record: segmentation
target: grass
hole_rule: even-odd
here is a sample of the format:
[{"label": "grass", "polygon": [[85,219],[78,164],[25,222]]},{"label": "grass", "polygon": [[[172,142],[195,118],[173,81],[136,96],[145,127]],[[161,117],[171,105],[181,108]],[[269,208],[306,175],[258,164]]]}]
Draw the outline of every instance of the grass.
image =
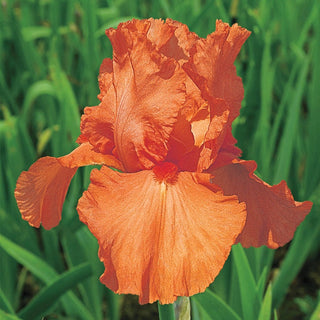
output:
[{"label": "grass", "polygon": [[[319,264],[320,206],[320,150],[319,146],[320,108],[320,66],[318,61],[320,54],[320,2],[316,0],[255,0],[170,0],[151,1],[97,0],[27,0],[23,1],[5,0],[0,3],[0,253],[0,319],[37,319],[44,315],[48,319],[113,319],[130,318],[124,309],[129,307],[128,297],[114,295],[97,280],[104,269],[98,259],[96,240],[79,221],[75,209],[80,194],[88,186],[89,168],[80,170],[73,180],[64,206],[62,224],[50,231],[36,230],[21,220],[13,194],[16,180],[22,170],[26,170],[38,157],[46,155],[60,156],[72,151],[79,131],[80,114],[86,105],[96,105],[98,92],[97,77],[100,64],[103,58],[112,56],[112,48],[103,31],[133,17],[173,18],[186,24],[202,37],[213,31],[216,18],[231,23],[236,22],[253,32],[237,59],[238,74],[243,78],[245,93],[241,114],[234,124],[234,133],[243,152],[243,158],[257,160],[259,175],[268,183],[276,183],[285,178],[297,201],[309,199],[314,202],[313,210],[298,229],[292,242],[280,254],[265,248],[244,250],[240,245],[235,246],[221,274],[206,292],[191,298],[192,319],[199,319],[304,319],[318,319],[320,310],[320,291],[303,286],[295,287],[292,282],[302,278],[305,264]],[[148,319],[148,307],[141,307],[140,317]],[[293,304],[295,314],[287,312]]]}]

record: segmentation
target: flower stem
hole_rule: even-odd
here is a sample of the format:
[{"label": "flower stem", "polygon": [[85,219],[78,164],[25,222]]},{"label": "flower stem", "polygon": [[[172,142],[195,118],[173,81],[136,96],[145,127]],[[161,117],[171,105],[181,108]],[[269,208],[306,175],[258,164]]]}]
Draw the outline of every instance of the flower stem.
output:
[{"label": "flower stem", "polygon": [[174,308],[173,304],[168,304],[162,305],[159,303],[158,302],[159,319],[162,320],[175,320],[175,317]]}]

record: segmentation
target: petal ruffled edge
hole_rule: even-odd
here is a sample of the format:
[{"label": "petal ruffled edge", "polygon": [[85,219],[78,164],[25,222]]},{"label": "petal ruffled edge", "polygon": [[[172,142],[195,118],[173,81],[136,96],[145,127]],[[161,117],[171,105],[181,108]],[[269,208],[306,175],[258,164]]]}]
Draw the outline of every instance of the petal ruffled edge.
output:
[{"label": "petal ruffled edge", "polygon": [[84,113],[81,118],[81,122],[80,127],[82,136],[86,138],[95,149],[98,153],[107,154],[111,154],[115,146],[114,141],[113,131],[114,115],[111,110],[107,107],[101,105],[97,106],[84,108]]},{"label": "petal ruffled edge", "polygon": [[157,300],[164,304],[174,302],[178,296],[189,296],[204,291],[218,274],[229,254],[231,248],[244,225],[246,216],[244,203],[240,203],[235,196],[224,196],[219,188],[210,183],[210,175],[180,172],[174,183],[159,182],[151,170],[128,174],[115,172],[103,166],[100,170],[92,170],[91,183],[79,201],[77,209],[81,221],[86,224],[99,242],[99,256],[105,267],[105,271],[99,280],[115,292],[140,295],[140,303],[151,303]]},{"label": "petal ruffled edge", "polygon": [[[230,27],[227,23],[224,23],[220,20],[216,20],[216,30],[205,39],[201,39],[195,43],[190,52],[190,59],[182,66],[186,72],[199,88],[203,95],[204,99],[208,100],[217,98],[226,100],[226,104],[230,106],[231,116],[232,120],[238,116],[244,94],[242,82],[241,78],[237,76],[235,67],[233,63],[243,44],[250,34],[249,31],[235,24]],[[211,114],[214,115],[214,110],[211,110]]]},{"label": "petal ruffled edge", "polygon": [[66,194],[71,180],[79,167],[94,164],[105,164],[119,169],[123,169],[121,163],[114,157],[110,155],[105,155],[95,152],[89,143],[84,143],[71,153],[61,158],[45,157],[39,159],[26,171],[22,172],[17,181],[15,192],[15,196],[18,207],[24,220],[28,221],[31,226],[38,227],[42,224],[45,229],[50,229],[58,225],[61,219],[61,213]]},{"label": "petal ruffled edge", "polygon": [[308,201],[300,202],[295,201],[284,180],[277,185],[271,186],[260,179],[254,174],[257,166],[254,161],[245,161],[241,160],[212,171],[213,176],[212,181],[221,187],[226,195],[237,195],[240,201],[246,202],[247,212],[247,218],[245,226],[237,241],[241,243],[244,247],[248,247],[252,246],[257,247],[264,245],[274,249],[284,245],[293,238],[295,230],[312,208],[312,202]]}]

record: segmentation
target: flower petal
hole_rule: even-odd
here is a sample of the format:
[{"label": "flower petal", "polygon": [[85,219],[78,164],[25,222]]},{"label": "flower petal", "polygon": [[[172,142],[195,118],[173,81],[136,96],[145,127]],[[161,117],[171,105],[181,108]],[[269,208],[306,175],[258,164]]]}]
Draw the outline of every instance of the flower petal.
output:
[{"label": "flower petal", "polygon": [[226,130],[228,127],[228,123],[230,119],[230,113],[228,108],[224,100],[220,99],[216,99],[215,104],[215,109],[216,111],[212,118],[208,129],[205,136],[204,142],[202,146],[199,158],[197,169],[198,172],[201,172],[209,168],[216,158],[223,142],[226,134]]},{"label": "flower petal", "polygon": [[[206,39],[202,39],[196,42],[191,50],[191,57],[188,62],[184,64],[183,68],[200,89],[203,95],[204,99],[209,100],[215,98],[224,99],[227,105],[230,106],[231,111],[230,115],[233,121],[239,115],[239,111],[241,107],[241,102],[243,98],[243,87],[241,78],[236,75],[236,70],[234,64],[235,59],[239,52],[241,47],[250,34],[250,32],[236,24],[231,27],[226,23],[217,19],[216,26],[216,31],[209,35]],[[211,110],[211,114],[214,115],[214,110]]]},{"label": "flower petal", "polygon": [[294,201],[292,194],[284,181],[277,185],[271,186],[260,179],[253,173],[257,167],[255,161],[239,161],[239,162],[227,165],[211,172],[214,176],[211,181],[221,187],[226,195],[237,195],[240,201],[245,201],[247,208],[247,220],[244,228],[237,241],[241,243],[244,247],[248,247],[252,246],[257,247],[266,245],[270,248],[274,249],[284,245],[292,239],[295,231],[298,226],[304,219],[306,215],[310,212],[312,205],[311,201],[299,202]]},{"label": "flower petal", "polygon": [[87,107],[84,109],[84,113],[81,118],[81,123],[80,127],[82,135],[89,141],[91,145],[93,145],[96,151],[105,154],[111,154],[115,146],[114,142],[113,125],[114,119],[114,115],[110,109],[101,105],[99,106],[91,107]]},{"label": "flower petal", "polygon": [[113,63],[111,59],[107,58],[105,58],[102,63],[100,67],[99,75],[98,79],[99,83],[100,93],[97,98],[101,101],[102,101],[104,96],[105,96],[112,86],[113,84]]},{"label": "flower petal", "polygon": [[225,129],[225,136],[216,158],[214,161],[213,165],[211,167],[212,169],[216,169],[222,166],[232,163],[232,161],[236,160],[241,156],[242,150],[237,147],[234,145],[238,142],[237,141],[234,137],[233,138],[231,125],[227,125],[229,126]]},{"label": "flower petal", "polygon": [[119,25],[117,29],[108,29],[106,32],[113,46],[113,60],[114,82],[116,93],[116,119],[114,127],[114,135],[115,143],[119,157],[127,171],[132,172],[153,167],[155,163],[163,161],[167,154],[168,150],[167,144],[180,109],[183,105],[185,100],[185,73],[174,59],[166,57],[158,52],[152,42],[147,38],[146,34],[150,27],[150,21],[146,20],[138,21],[134,20],[129,23]]},{"label": "flower petal", "polygon": [[80,200],[77,208],[81,221],[87,224],[90,230],[99,241],[99,256],[105,266],[105,271],[101,278],[102,283],[115,292],[136,294],[140,296],[140,303],[149,303],[158,300],[162,303],[171,303],[179,296],[189,296],[205,290],[218,274],[229,254],[232,245],[241,231],[245,221],[245,205],[238,202],[238,198],[225,196],[219,191],[214,192],[208,188],[210,175],[185,172],[178,173],[177,179],[172,179],[172,166],[168,165],[161,168],[158,175],[162,177],[167,176],[161,171],[167,167],[171,170],[168,176],[173,182],[159,181],[152,170],[128,174],[116,172],[102,166],[101,171],[93,170],[91,176],[91,184]]},{"label": "flower petal", "polygon": [[190,55],[190,51],[195,42],[200,38],[194,33],[189,31],[188,26],[177,21],[170,19],[166,19],[166,25],[174,28],[174,36],[170,37],[169,41],[166,42],[160,49],[161,53],[165,54],[166,56],[171,57],[178,61],[181,65],[189,59]]},{"label": "flower petal", "polygon": [[22,172],[18,179],[15,192],[16,200],[23,219],[29,222],[30,226],[39,227],[41,223],[46,230],[50,229],[58,224],[61,218],[61,213],[64,200],[71,180],[76,172],[77,168],[68,168],[62,166],[57,158],[45,157],[38,160],[26,171]]},{"label": "flower petal", "polygon": [[119,161],[108,155],[107,156],[94,152],[90,143],[84,143],[68,155],[60,158],[47,157],[41,158],[34,163],[27,171],[22,172],[18,179],[15,191],[15,195],[18,206],[24,220],[28,221],[31,226],[38,227],[42,224],[45,229],[50,229],[56,226],[61,219],[61,213],[63,204],[70,182],[78,167],[93,164],[107,164],[121,169],[121,165]]}]

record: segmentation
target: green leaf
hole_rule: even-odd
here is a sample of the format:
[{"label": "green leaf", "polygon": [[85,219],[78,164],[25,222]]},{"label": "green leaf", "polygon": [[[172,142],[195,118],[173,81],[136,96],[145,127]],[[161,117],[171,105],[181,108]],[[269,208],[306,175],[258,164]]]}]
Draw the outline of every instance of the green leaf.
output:
[{"label": "green leaf", "polygon": [[175,320],[175,317],[174,308],[173,304],[168,304],[162,305],[159,303],[158,304],[159,319],[162,320]]},{"label": "green leaf", "polygon": [[66,292],[91,275],[92,271],[89,263],[85,263],[75,267],[68,271],[62,274],[46,287],[40,291],[40,293],[36,295],[26,307],[21,310],[18,314],[21,318],[30,320],[38,318],[45,315],[47,310],[51,308],[54,303]]},{"label": "green leaf", "polygon": [[1,309],[5,312],[12,313],[10,314],[14,314],[14,312],[13,308],[5,295],[0,286],[0,309]]},{"label": "green leaf", "polygon": [[[54,280],[58,277],[58,275],[53,268],[48,265],[41,259],[19,246],[0,234],[0,246],[12,257],[31,271],[34,275],[38,277],[47,284],[51,283]],[[82,318],[80,319],[91,320],[95,320],[91,314],[87,309],[73,293],[70,292],[61,300],[69,314],[76,314]]]},{"label": "green leaf", "polygon": [[202,312],[208,317],[213,319],[226,320],[242,320],[237,313],[232,309],[217,295],[210,290],[208,288],[204,293],[198,294],[191,298],[196,302],[198,308]]},{"label": "green leaf", "polygon": [[271,320],[272,310],[272,291],[271,284],[269,285],[263,300],[259,314],[258,320]]},{"label": "green leaf", "polygon": [[0,245],[4,251],[5,251],[12,257],[21,264],[27,268],[35,275],[40,279],[46,283],[50,282],[55,278],[57,274],[54,269],[41,259],[23,248],[19,246],[0,234]]},{"label": "green leaf", "polygon": [[239,244],[232,247],[232,255],[236,268],[238,276],[240,288],[240,296],[242,307],[243,319],[257,319],[258,314],[260,307],[261,301],[260,301],[256,283],[246,255],[242,246]]},{"label": "green leaf", "polygon": [[282,264],[278,274],[273,283],[273,307],[278,308],[281,304],[286,294],[291,283],[298,273],[306,259],[312,247],[318,240],[320,230],[319,215],[320,214],[318,205],[314,207],[303,222],[298,228],[288,251]]},{"label": "green leaf", "polygon": [[320,318],[320,290],[318,293],[318,296],[315,308],[310,317],[310,320],[319,320]]},{"label": "green leaf", "polygon": [[275,164],[275,168],[276,168],[273,180],[277,183],[282,179],[287,179],[289,175],[290,166],[293,159],[292,157],[296,140],[300,118],[300,108],[306,82],[306,78],[308,74],[309,59],[305,58],[302,64],[296,87],[292,95],[292,99],[290,102],[287,116],[283,134],[280,141],[279,149],[276,163]]},{"label": "green leaf", "polygon": [[22,319],[14,315],[9,314],[4,311],[0,309],[0,319],[3,320],[20,320]]}]

